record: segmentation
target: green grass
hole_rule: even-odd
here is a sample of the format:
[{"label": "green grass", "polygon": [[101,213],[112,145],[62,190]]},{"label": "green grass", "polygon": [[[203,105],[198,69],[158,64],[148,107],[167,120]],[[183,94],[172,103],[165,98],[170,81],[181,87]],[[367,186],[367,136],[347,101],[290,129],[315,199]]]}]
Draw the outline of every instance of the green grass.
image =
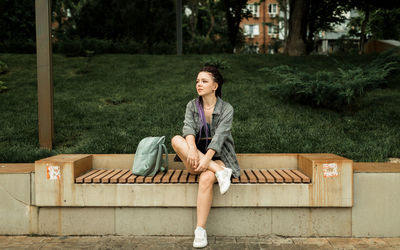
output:
[{"label": "green grass", "polygon": [[[172,55],[98,55],[93,57],[86,74],[78,73],[85,69],[86,58],[67,58],[58,54],[53,56],[55,144],[53,150],[40,149],[38,138],[36,55],[0,54],[0,59],[9,65],[9,73],[0,76],[0,81],[4,81],[9,90],[0,94],[0,162],[31,162],[51,155],[63,153],[134,153],[139,142],[143,137],[166,135],[168,151],[173,153],[170,141],[174,135],[181,134],[186,103],[196,97],[195,80],[204,55],[186,55],[181,57]],[[335,153],[359,161],[384,161],[389,157],[400,157],[400,74],[390,77],[387,88],[374,90],[360,99],[358,109],[341,113],[327,109],[316,109],[291,103],[285,103],[271,96],[266,87],[271,83],[266,75],[256,71],[261,68],[286,64],[310,73],[320,70],[337,72],[337,68],[347,64],[364,65],[375,59],[374,55],[339,57],[313,56],[303,57],[289,57],[281,55],[217,55],[229,64],[230,68],[223,70],[225,81],[222,98],[233,105],[235,111],[232,132],[237,153]]]}]

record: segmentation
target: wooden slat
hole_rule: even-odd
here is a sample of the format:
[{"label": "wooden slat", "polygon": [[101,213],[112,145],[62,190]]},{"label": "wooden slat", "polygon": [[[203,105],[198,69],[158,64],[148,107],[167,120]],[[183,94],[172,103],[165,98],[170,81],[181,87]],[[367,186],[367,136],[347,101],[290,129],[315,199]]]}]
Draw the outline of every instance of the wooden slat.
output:
[{"label": "wooden slat", "polygon": [[135,180],[135,183],[144,183],[145,176],[137,176]]},{"label": "wooden slat", "polygon": [[[130,169],[120,170],[122,169],[111,169],[107,170],[103,169],[94,169],[76,178],[74,182],[79,183],[136,183],[199,183],[199,175],[190,174],[187,170],[175,170],[171,169],[166,172],[160,172],[156,175],[152,177],[150,176],[135,176]],[[309,183],[311,182],[310,178],[300,171],[296,169],[246,169],[242,170],[239,178],[234,178],[232,175],[231,182],[234,183],[249,183],[247,182],[256,183],[283,183],[281,182],[290,183]],[[217,183],[216,179],[215,183]]]},{"label": "wooden slat", "polygon": [[152,183],[155,175],[153,176],[145,176],[144,179],[144,183]]},{"label": "wooden slat", "polygon": [[250,169],[245,169],[244,171],[247,175],[249,179],[250,183],[256,183],[257,181],[256,177],[252,172]]},{"label": "wooden slat", "polygon": [[299,176],[302,180],[303,183],[310,183],[310,178],[307,176],[303,174],[303,173],[296,169],[297,170],[292,170],[292,172]]},{"label": "wooden slat", "polygon": [[127,170],[122,170],[121,172],[114,176],[110,179],[110,183],[118,183],[119,178],[132,170],[128,169],[125,169]]},{"label": "wooden slat", "polygon": [[164,183],[169,183],[169,181],[171,177],[172,173],[173,175],[174,170],[171,169],[167,171],[167,172],[162,178],[161,182]]},{"label": "wooden slat", "polygon": [[135,183],[136,179],[138,176],[134,175],[131,171],[131,174],[129,178],[127,180],[128,183]]},{"label": "wooden slat", "polygon": [[177,169],[171,177],[171,179],[170,183],[177,183],[179,180],[180,174],[181,176],[182,171],[183,170],[179,169],[178,170]]},{"label": "wooden slat", "polygon": [[259,183],[265,183],[266,181],[266,179],[262,174],[259,169],[253,169],[252,171],[257,178]]},{"label": "wooden slat", "polygon": [[104,183],[109,183],[109,181],[111,178],[112,177],[116,175],[117,174],[123,170],[117,169],[115,170],[114,170],[109,174],[106,176],[102,178],[101,182]]},{"label": "wooden slat", "polygon": [[113,171],[115,170],[111,169],[108,169],[110,170],[107,170],[101,174],[93,178],[93,183],[100,183],[102,178],[107,175]]},{"label": "wooden slat", "polygon": [[164,176],[165,172],[161,171],[155,175],[153,181],[153,183],[160,183],[163,176]]},{"label": "wooden slat", "polygon": [[84,178],[85,178],[101,170],[95,169],[93,170],[92,170],[87,173],[76,178],[75,181],[77,183],[83,183]]},{"label": "wooden slat", "polygon": [[274,183],[275,181],[274,177],[265,169],[261,169],[260,172],[265,176],[267,183]]},{"label": "wooden slat", "polygon": [[240,183],[248,183],[248,179],[246,174],[245,174],[244,170],[240,170],[240,174],[241,172],[239,179],[240,179]]},{"label": "wooden slat", "polygon": [[133,174],[131,170],[129,171],[125,174],[119,178],[119,183],[126,183],[128,178],[130,178]]},{"label": "wooden slat", "polygon": [[301,178],[292,172],[291,170],[287,169],[283,169],[284,172],[288,174],[292,178],[294,183],[299,183],[301,182]]},{"label": "wooden slat", "polygon": [[97,176],[93,179],[93,183],[100,183],[102,178],[106,176],[110,173],[114,171],[111,169],[109,170],[107,170],[101,174]]},{"label": "wooden slat", "polygon": [[232,177],[231,182],[234,183],[238,183],[241,181],[239,180],[241,179]]},{"label": "wooden slat", "polygon": [[283,179],[282,176],[279,175],[276,171],[272,169],[268,169],[267,171],[274,177],[276,183],[283,183]]},{"label": "wooden slat", "polygon": [[284,179],[284,182],[287,183],[291,183],[293,182],[291,177],[282,170],[281,169],[277,169],[276,172],[281,175]]},{"label": "wooden slat", "polygon": [[194,174],[190,174],[189,172],[188,177],[189,175],[188,179],[188,183],[195,183],[196,181],[196,177],[198,176]]},{"label": "wooden slat", "polygon": [[105,172],[107,170],[100,170],[91,175],[84,178],[84,183],[91,183],[93,182],[93,178],[94,178],[99,175]]},{"label": "wooden slat", "polygon": [[179,183],[186,183],[188,178],[188,172],[187,170],[183,170],[183,171],[179,179]]}]

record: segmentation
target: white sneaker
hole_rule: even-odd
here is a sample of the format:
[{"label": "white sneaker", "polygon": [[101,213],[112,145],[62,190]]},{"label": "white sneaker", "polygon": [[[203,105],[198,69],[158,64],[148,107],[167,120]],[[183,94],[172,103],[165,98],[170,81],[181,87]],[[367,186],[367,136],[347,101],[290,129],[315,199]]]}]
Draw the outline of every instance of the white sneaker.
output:
[{"label": "white sneaker", "polygon": [[195,236],[195,238],[193,242],[193,247],[196,248],[201,248],[206,247],[208,243],[207,240],[207,234],[205,229],[199,226],[197,226],[194,232]]},{"label": "white sneaker", "polygon": [[220,189],[220,193],[222,194],[226,193],[230,186],[231,182],[232,169],[225,167],[223,168],[225,169],[216,172],[215,175],[218,181],[218,182]]}]

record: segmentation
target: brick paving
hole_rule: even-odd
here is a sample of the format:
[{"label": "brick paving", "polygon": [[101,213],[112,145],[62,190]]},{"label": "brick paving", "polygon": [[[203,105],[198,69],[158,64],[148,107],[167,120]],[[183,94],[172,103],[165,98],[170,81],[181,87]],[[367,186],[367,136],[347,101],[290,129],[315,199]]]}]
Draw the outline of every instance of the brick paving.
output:
[{"label": "brick paving", "polygon": [[[175,249],[193,249],[192,246],[193,237],[185,236],[0,236],[0,249],[144,249],[148,250]],[[292,237],[282,237],[275,235],[267,235],[269,236],[249,237],[224,237],[216,236],[208,237],[209,244],[205,249],[227,249],[231,250],[238,249],[337,249],[400,249],[400,237],[396,238],[355,238],[333,237],[312,238]]]}]

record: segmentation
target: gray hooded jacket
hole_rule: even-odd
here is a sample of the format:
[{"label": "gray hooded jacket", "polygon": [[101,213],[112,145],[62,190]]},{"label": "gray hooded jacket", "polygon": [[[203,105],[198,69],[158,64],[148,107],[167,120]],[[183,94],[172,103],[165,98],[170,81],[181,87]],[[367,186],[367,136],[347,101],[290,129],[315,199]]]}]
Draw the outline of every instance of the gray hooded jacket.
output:
[{"label": "gray hooded jacket", "polygon": [[[237,179],[240,175],[240,168],[237,159],[234,147],[234,141],[231,132],[234,111],[232,105],[224,101],[217,95],[217,101],[212,116],[212,121],[210,125],[212,139],[207,148],[207,149],[212,149],[216,152],[214,156],[217,157],[219,156],[226,166],[232,169],[232,174]],[[201,121],[199,117],[199,112],[195,104],[196,98],[187,103],[182,137],[186,138],[187,135],[195,135],[200,132]]]}]

